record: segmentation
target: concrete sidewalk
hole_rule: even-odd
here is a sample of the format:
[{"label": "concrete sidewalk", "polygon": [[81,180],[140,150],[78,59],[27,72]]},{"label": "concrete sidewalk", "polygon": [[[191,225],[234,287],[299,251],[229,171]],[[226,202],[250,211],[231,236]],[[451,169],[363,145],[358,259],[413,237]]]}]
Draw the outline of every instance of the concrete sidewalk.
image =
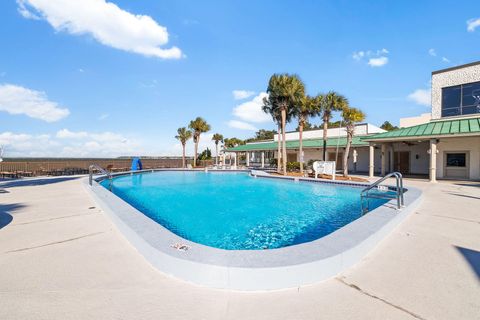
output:
[{"label": "concrete sidewalk", "polygon": [[68,177],[27,180],[19,182],[5,181],[0,184],[0,319],[321,319],[480,319],[480,183],[440,182],[432,185],[422,181],[407,181],[406,184],[424,189],[425,197],[419,209],[357,265],[335,278],[314,285],[272,292],[248,293],[217,290],[200,287],[169,277],[152,268],[119,233],[86,192],[81,179]]}]

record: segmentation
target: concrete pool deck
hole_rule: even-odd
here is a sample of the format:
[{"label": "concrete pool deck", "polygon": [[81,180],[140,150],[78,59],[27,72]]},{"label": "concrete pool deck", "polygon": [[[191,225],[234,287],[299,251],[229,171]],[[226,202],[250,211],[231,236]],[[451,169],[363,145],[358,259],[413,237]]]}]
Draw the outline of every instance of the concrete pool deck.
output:
[{"label": "concrete pool deck", "polygon": [[190,284],[164,275],[151,267],[117,230],[86,191],[81,178],[65,177],[0,182],[0,319],[217,319],[480,319],[480,182],[442,182],[432,184],[419,180],[406,180],[405,187],[414,186],[424,190],[424,201],[410,216],[358,264],[333,278],[316,284],[271,292],[250,293],[210,289]]}]

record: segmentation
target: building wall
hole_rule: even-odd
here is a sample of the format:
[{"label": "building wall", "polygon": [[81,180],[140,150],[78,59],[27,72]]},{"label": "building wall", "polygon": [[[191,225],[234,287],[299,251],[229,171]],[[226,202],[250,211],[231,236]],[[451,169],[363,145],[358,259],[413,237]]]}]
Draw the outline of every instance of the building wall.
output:
[{"label": "building wall", "polygon": [[[385,130],[371,124],[364,123],[366,124],[359,124],[355,126],[355,132],[354,130],[355,135],[364,135],[368,134],[385,132]],[[310,130],[303,132],[303,139],[321,139],[323,136],[323,130]],[[346,136],[345,128],[333,128],[327,130],[328,137],[342,137]],[[286,140],[288,141],[295,140],[299,140],[299,132],[286,132]],[[274,141],[278,141],[278,133],[274,137]]]},{"label": "building wall", "polygon": [[437,178],[444,178],[445,169],[444,164],[445,159],[444,158],[445,152],[452,151],[469,151],[469,179],[476,180],[480,180],[480,137],[464,137],[462,138],[457,138],[441,139],[437,145],[438,152],[437,157],[437,162],[436,166],[437,170]]},{"label": "building wall", "polygon": [[473,82],[480,81],[480,64],[470,66],[459,69],[432,74],[432,90],[431,94],[432,102],[432,119],[437,119],[441,118],[441,110],[442,88],[452,86]]},{"label": "building wall", "polygon": [[[415,145],[409,145],[402,143],[393,143],[393,147],[394,151],[409,151],[410,169],[410,174],[423,174],[427,175],[429,172],[429,156],[428,151],[430,147],[428,140],[423,142],[411,142]],[[387,161],[387,169],[388,167],[388,159]]]},{"label": "building wall", "polygon": [[408,127],[419,125],[427,123],[431,120],[431,113],[425,113],[418,116],[412,117],[400,118],[399,125],[401,128]]}]

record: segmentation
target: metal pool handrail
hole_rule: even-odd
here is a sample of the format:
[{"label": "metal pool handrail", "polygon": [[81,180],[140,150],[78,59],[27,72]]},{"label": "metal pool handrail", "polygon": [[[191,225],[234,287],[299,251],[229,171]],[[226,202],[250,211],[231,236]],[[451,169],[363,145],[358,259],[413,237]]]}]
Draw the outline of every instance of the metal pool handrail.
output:
[{"label": "metal pool handrail", "polygon": [[[404,205],[404,198],[403,179],[403,175],[399,172],[392,172],[381,178],[370,185],[361,191],[361,199],[362,211],[365,212],[369,210],[368,205],[369,205],[368,198],[394,199],[386,195],[382,197],[377,195],[373,196],[369,195],[369,191],[375,188],[379,189],[379,185],[387,179],[391,177],[395,177],[396,181],[396,188],[395,197],[397,201],[397,209],[401,209]],[[367,206],[364,208],[364,199],[367,199]]]},{"label": "metal pool handrail", "polygon": [[93,164],[89,166],[89,183],[91,187],[93,183],[93,177],[94,171],[95,169],[99,171],[101,172],[99,173],[106,175],[109,181],[109,188],[108,188],[111,192],[112,182],[112,176],[111,172],[108,171],[100,166],[96,164]]}]

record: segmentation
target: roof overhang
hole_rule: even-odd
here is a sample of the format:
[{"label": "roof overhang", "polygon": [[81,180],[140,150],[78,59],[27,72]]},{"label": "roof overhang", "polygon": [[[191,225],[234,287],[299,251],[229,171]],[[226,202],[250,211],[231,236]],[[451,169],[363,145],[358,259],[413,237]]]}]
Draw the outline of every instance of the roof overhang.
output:
[{"label": "roof overhang", "polygon": [[480,137],[480,131],[479,133],[457,134],[438,135],[418,136],[412,136],[396,137],[390,138],[368,139],[362,139],[366,142],[372,143],[379,142],[388,142],[411,141],[424,141],[432,139],[451,138],[477,137]]}]

